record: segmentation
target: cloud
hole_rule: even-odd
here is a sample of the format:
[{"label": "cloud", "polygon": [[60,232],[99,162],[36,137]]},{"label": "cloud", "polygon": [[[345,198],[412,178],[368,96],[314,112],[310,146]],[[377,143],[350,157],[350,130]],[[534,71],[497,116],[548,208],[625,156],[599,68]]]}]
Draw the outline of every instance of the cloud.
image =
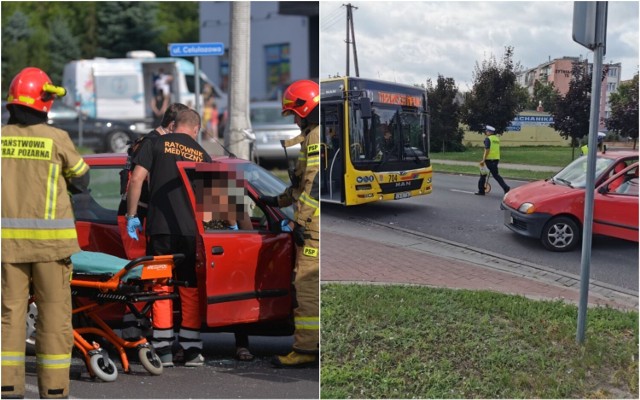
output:
[{"label": "cloud", "polygon": [[[569,56],[593,59],[593,53],[572,40],[573,2],[414,2],[397,1],[393,2],[354,2],[355,35],[361,76],[412,84],[437,79],[438,74],[448,77],[453,77],[462,91],[471,88],[475,65],[491,57],[502,58],[506,46],[514,46],[514,60],[526,68],[531,68],[551,59]],[[630,79],[638,68],[638,2],[609,2],[606,62],[622,62],[622,79]],[[321,77],[346,73],[346,9],[342,2],[320,1]],[[354,62],[351,54],[350,67],[351,75],[355,75]]]}]

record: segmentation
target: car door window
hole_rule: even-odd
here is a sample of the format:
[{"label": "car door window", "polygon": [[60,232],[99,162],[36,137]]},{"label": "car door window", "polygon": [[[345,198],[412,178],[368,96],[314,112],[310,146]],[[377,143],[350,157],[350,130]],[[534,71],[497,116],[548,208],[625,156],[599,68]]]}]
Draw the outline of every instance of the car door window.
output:
[{"label": "car door window", "polygon": [[[639,181],[638,176],[638,171],[639,167],[637,165],[627,171],[620,177],[613,181],[608,184],[610,188],[612,193],[624,195],[629,196],[638,196],[638,185]],[[621,183],[614,185],[612,184],[616,183],[616,180],[620,180]]]},{"label": "car door window", "polygon": [[106,167],[93,167],[89,170],[90,178],[90,184],[87,192],[72,195],[72,203],[74,214],[77,220],[105,223],[112,224],[117,224],[117,211],[121,200],[120,193],[120,168]]},{"label": "car door window", "polygon": [[627,180],[618,187],[615,192],[617,194],[622,194],[630,196],[638,196],[638,178],[636,177],[631,179]]}]

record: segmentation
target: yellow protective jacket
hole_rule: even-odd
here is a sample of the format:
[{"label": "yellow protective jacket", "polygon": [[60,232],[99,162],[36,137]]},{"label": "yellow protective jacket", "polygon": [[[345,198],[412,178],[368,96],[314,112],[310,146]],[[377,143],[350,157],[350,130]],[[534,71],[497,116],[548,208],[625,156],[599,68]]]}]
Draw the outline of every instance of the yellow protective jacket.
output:
[{"label": "yellow protective jacket", "polygon": [[[289,187],[285,192],[278,197],[279,207],[285,207],[295,202],[295,219],[298,224],[302,226],[314,236],[319,232],[319,172],[320,162],[319,126],[316,125],[303,131],[299,137],[303,139],[301,144],[301,148],[294,173],[297,179],[297,185]],[[290,140],[295,143],[295,139]]]},{"label": "yellow protective jacket", "polygon": [[38,124],[29,126],[13,124],[2,127],[1,133],[2,157],[1,195],[2,199],[1,216],[1,262],[13,263],[44,262],[63,259],[80,250],[78,243],[70,197],[67,192],[67,179],[78,177],[88,172],[89,168],[75,148],[67,132],[44,124]]}]

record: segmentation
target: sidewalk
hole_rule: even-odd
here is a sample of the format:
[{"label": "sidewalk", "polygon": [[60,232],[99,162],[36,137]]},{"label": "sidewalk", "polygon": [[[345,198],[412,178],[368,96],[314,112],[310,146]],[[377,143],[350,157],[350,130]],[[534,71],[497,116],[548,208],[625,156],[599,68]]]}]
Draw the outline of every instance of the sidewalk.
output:
[{"label": "sidewalk", "polygon": [[[548,172],[556,172],[560,171],[563,167],[544,166],[519,164],[500,163],[499,166],[500,168],[505,169],[526,170]],[[466,161],[447,160],[437,159],[430,160],[434,163],[446,164],[451,165],[461,165],[478,167],[478,162]]]},{"label": "sidewalk", "polygon": [[[563,279],[556,281],[545,279],[544,273],[537,277],[524,271],[517,272],[491,267],[491,263],[479,262],[448,256],[445,250],[440,256],[438,249],[430,249],[426,246],[410,245],[417,240],[393,231],[369,231],[365,228],[360,229],[361,234],[356,234],[355,230],[337,231],[328,227],[322,227],[321,246],[321,281],[325,283],[330,282],[384,283],[422,285],[434,287],[475,290],[486,290],[521,295],[532,299],[563,300],[569,303],[578,304],[580,296],[580,287],[573,282],[566,286]],[[638,297],[622,293],[608,293],[606,297],[595,290],[589,290],[589,304],[627,310],[638,310]]]}]

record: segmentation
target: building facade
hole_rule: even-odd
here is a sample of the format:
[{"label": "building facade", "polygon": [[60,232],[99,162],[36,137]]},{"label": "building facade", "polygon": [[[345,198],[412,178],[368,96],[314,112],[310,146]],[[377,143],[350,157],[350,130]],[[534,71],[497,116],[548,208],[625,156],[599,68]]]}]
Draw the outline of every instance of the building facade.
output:
[{"label": "building facade", "polygon": [[[572,68],[574,63],[583,63],[587,61],[576,57],[562,57],[541,64],[536,67],[521,72],[517,75],[518,83],[522,86],[528,89],[530,95],[533,95],[533,88],[536,81],[543,83],[553,83],[563,97],[568,92],[571,79],[572,79]],[[603,65],[603,69],[606,73],[601,85],[600,116],[599,130],[605,130],[605,120],[610,117],[611,109],[609,103],[609,98],[611,93],[615,92],[620,84],[621,68],[621,63]],[[592,71],[593,64],[588,63],[589,73]]]},{"label": "building facade", "polygon": [[[288,84],[299,79],[317,79],[319,72],[319,2],[262,2],[253,1],[251,6],[250,61],[250,100],[275,100]],[[201,57],[201,69],[226,92],[229,92],[229,59],[231,8],[231,3],[227,1],[220,2],[200,2],[200,42],[220,42],[224,44],[225,53],[222,57]]]}]

